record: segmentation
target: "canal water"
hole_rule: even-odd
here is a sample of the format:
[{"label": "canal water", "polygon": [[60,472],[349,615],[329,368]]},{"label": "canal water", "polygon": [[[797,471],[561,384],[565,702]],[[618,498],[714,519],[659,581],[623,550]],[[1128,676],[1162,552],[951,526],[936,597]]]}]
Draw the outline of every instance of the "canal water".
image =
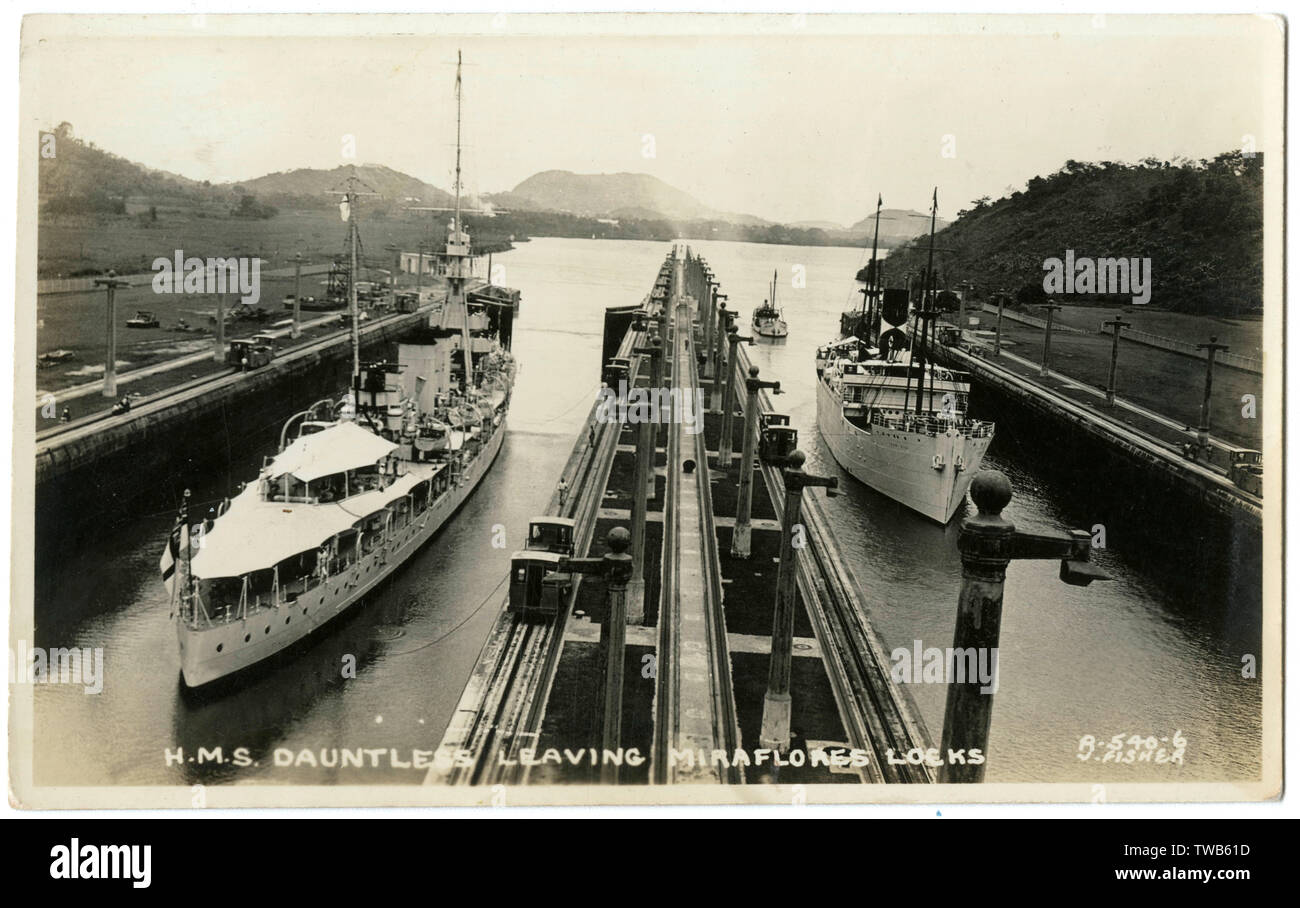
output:
[{"label": "canal water", "polygon": [[[500,281],[524,293],[513,346],[522,366],[500,459],[468,504],[386,586],[304,649],[223,690],[194,694],[180,685],[176,640],[156,566],[172,514],[131,514],[104,530],[100,544],[58,564],[38,562],[37,646],[103,647],[105,684],[97,695],[66,684],[35,686],[34,775],[37,785],[242,783],[349,784],[420,782],[419,754],[436,748],[503,598],[508,562],[531,516],[543,509],[599,384],[602,310],[640,302],[653,281],[668,244],[542,238],[495,257]],[[1008,573],[988,781],[1162,782],[1254,778],[1260,755],[1260,701],[1256,681],[1241,678],[1242,655],[1259,654],[1259,605],[1218,591],[1207,600],[1177,583],[1181,566],[1152,559],[1138,542],[1111,541],[1096,557],[1115,580],[1078,589],[1059,582],[1057,562],[1017,562]],[[855,249],[694,242],[744,317],[765,297],[774,270],[791,337],[750,348],[763,377],[783,382],[778,408],[792,415],[811,471],[841,476],[842,494],[827,503],[831,519],[880,633],[891,650],[950,646],[960,571],[956,542],[960,518],[943,529],[905,511],[839,471],[815,431],[813,353],[837,328],[839,311],[855,302],[853,277],[867,256]],[[998,437],[985,463],[1009,474],[1016,492],[1006,515],[1024,528],[1093,527],[1087,483],[1054,474],[1042,445]],[[1149,738],[1167,753],[1177,736],[1187,742],[1178,762],[1105,760],[1106,744],[1118,736]],[[907,686],[936,740],[942,727],[944,685],[921,682]],[[231,472],[250,477],[277,439],[269,437]],[[187,477],[199,502],[227,494],[218,482]],[[1152,516],[1151,533],[1183,533]]]}]

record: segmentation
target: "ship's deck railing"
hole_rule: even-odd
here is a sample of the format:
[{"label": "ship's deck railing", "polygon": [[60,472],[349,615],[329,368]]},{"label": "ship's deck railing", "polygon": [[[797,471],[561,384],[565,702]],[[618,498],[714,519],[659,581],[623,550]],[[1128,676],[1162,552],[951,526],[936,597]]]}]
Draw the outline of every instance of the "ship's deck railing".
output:
[{"label": "ship's deck railing", "polygon": [[[365,522],[387,513],[383,529],[361,533],[357,541],[339,549],[330,560],[325,573],[317,572],[282,582],[277,572],[274,576],[271,589],[251,590],[248,581],[249,575],[240,575],[244,581],[239,594],[217,601],[206,601],[196,593],[193,605],[184,611],[183,618],[189,626],[195,629],[246,619],[256,614],[280,610],[333,579],[351,573],[364,557],[394,541],[400,532],[408,529],[448,491],[448,484],[433,483],[429,497],[424,500],[424,507],[416,510],[417,499],[411,494],[404,499],[410,504],[405,511],[384,508],[360,519]],[[392,503],[395,508],[400,500]]]},{"label": "ship's deck railing", "polygon": [[954,430],[967,437],[978,438],[992,436],[994,429],[994,423],[980,420],[910,413],[886,412],[872,410],[867,419],[870,425],[895,430],[935,436]]}]

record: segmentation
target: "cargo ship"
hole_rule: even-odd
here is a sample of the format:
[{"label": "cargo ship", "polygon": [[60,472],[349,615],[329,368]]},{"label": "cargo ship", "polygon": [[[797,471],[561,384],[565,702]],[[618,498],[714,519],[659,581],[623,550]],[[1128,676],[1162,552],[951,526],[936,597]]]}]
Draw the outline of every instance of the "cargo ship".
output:
[{"label": "cargo ship", "polygon": [[874,251],[870,268],[858,273],[859,280],[867,279],[864,310],[847,327],[842,320],[840,338],[819,348],[816,355],[818,428],[836,461],[859,481],[933,521],[946,525],[963,503],[972,478],[980,466],[994,435],[994,423],[970,418],[967,411],[971,383],[967,374],[942,367],[931,355],[937,312],[934,306],[933,245],[936,192],[931,225],[930,261],[918,308],[908,316],[908,290],[888,291],[880,288],[880,270]]}]

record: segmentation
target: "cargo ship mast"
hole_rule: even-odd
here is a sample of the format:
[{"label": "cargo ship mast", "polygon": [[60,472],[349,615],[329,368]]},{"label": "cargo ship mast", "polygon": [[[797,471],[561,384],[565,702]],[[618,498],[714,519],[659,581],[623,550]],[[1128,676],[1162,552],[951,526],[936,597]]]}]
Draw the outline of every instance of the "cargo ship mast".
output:
[{"label": "cargo ship mast", "polygon": [[864,289],[864,314],[866,318],[867,341],[871,343],[871,335],[874,323],[879,313],[878,298],[882,282],[879,275],[879,265],[877,257],[878,249],[879,224],[883,202],[883,197],[878,192],[878,201],[875,219],[872,253],[869,271],[869,281]]},{"label": "cargo ship mast", "polygon": [[[922,287],[922,297],[915,315],[920,334],[919,345],[915,330],[913,333],[904,402],[904,411],[908,410],[908,398],[910,394],[913,365],[918,367],[916,411],[918,417],[922,412],[922,401],[925,391],[925,370],[929,357],[926,339],[928,329],[937,313],[933,309],[933,262],[935,229],[937,210],[937,186],[933,194],[929,245],[927,266]],[[931,396],[933,393],[933,371],[931,377]],[[918,352],[921,360],[918,365]]]}]

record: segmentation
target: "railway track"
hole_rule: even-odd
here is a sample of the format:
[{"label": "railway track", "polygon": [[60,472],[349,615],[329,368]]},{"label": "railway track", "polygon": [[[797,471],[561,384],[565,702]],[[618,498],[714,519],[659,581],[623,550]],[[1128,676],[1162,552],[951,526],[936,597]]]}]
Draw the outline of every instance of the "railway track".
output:
[{"label": "railway track", "polygon": [[[520,750],[537,745],[547,703],[563,649],[566,626],[580,590],[582,577],[576,574],[568,597],[555,616],[544,621],[528,620],[506,609],[503,598],[500,616],[484,647],[441,744],[435,764],[425,777],[425,784],[450,785],[526,784],[531,767],[519,763]],[[562,501],[558,490],[552,497],[546,514],[574,519],[575,555],[588,554],[622,427],[618,422],[596,421],[598,401],[589,413],[587,425],[597,425],[595,445],[589,443],[587,433],[581,433],[561,475],[574,494]],[[627,357],[644,336],[630,328],[619,347],[618,355]],[[630,381],[642,362],[636,359]]]},{"label": "railway track", "polygon": [[[1163,462],[1189,475],[1209,482],[1213,494],[1262,522],[1263,499],[1238,487],[1219,469],[1186,459],[1177,446],[1140,429],[1120,422],[1094,409],[1059,396],[1051,396],[1051,402],[1079,425],[1101,428],[1120,444],[1139,452],[1147,458]],[[1024,394],[1045,397],[1042,387],[987,359],[975,357],[963,350],[947,347],[942,350],[959,367],[975,375],[981,368],[991,378],[1017,389]],[[1211,443],[1220,450],[1227,450],[1223,442],[1211,439]]]},{"label": "railway track", "polygon": [[[189,380],[135,402],[128,413],[114,414],[106,410],[46,429],[36,434],[36,454],[39,456],[62,444],[74,442],[108,428],[124,425],[173,405],[185,396],[233,385],[252,373],[244,373],[231,368],[217,373]],[[271,362],[276,363],[291,362],[296,359],[313,356],[347,339],[347,332],[341,332],[289,350]],[[369,322],[359,330],[362,339],[397,320],[410,317],[413,313],[397,313]],[[433,307],[425,307],[417,311],[426,314]]]},{"label": "railway track", "polygon": [[[861,771],[864,783],[924,783],[937,781],[932,769],[924,765],[894,764],[889,755],[901,761],[910,750],[930,748],[933,743],[913,702],[889,677],[890,661],[884,644],[870,623],[847,562],[835,539],[821,496],[805,494],[801,515],[809,545],[796,550],[796,582],[820,648],[837,706],[851,746],[869,751],[876,758]],[[778,515],[782,512],[786,493],[780,467],[761,462],[761,473]],[[737,367],[728,378],[739,385],[738,400],[747,399],[740,376],[747,375],[750,363],[744,347],[738,347]],[[759,414],[777,412],[767,391],[758,393]]]},{"label": "railway track", "polygon": [[[714,766],[711,762],[674,760],[674,752],[709,753],[719,749],[730,755],[740,746],[740,734],[731,676],[705,437],[703,432],[695,433],[688,444],[679,418],[669,421],[666,467],[666,490],[661,603],[658,632],[651,779],[656,785],[695,782],[741,784],[745,780],[740,766]],[[698,387],[692,309],[681,295],[682,271],[680,259],[675,270],[671,307],[673,322],[672,386],[684,397]],[[696,463],[696,469],[687,475],[682,466],[688,455]]]}]

